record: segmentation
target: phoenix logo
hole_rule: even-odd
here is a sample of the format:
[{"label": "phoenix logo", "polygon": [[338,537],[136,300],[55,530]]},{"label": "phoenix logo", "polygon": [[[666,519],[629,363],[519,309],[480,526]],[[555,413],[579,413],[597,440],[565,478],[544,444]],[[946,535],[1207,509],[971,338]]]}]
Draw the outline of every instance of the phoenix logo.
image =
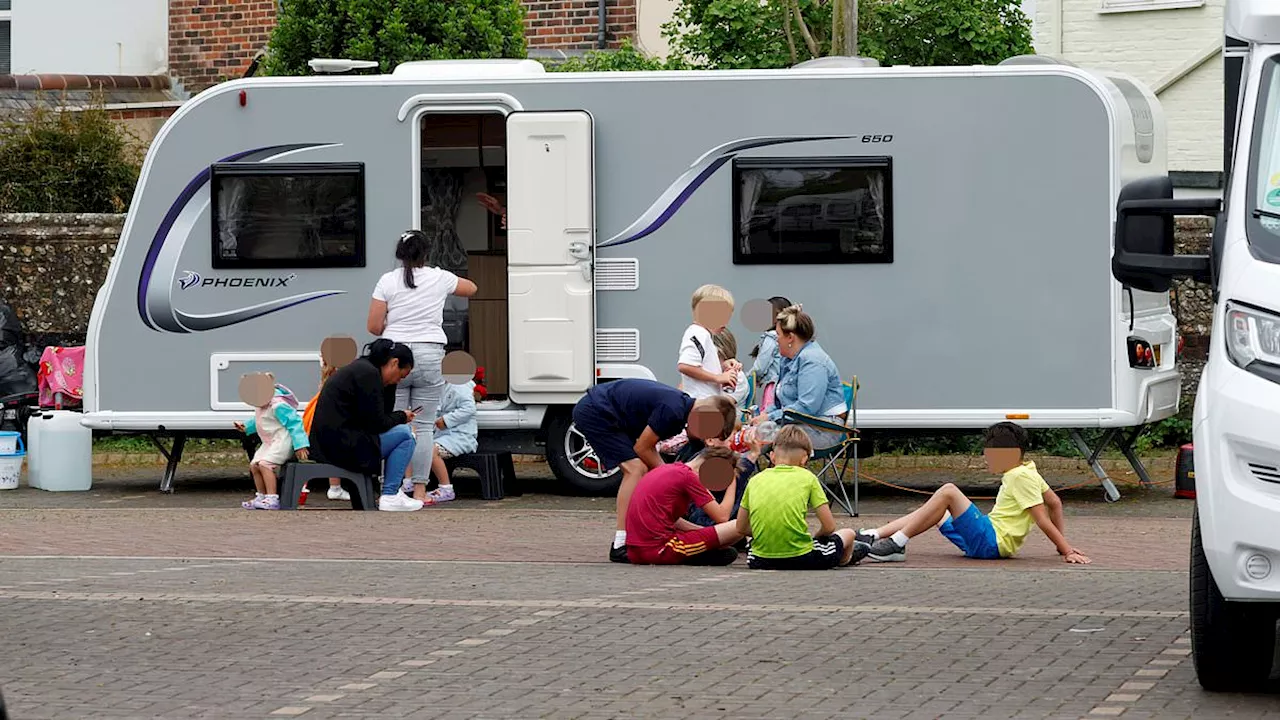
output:
[{"label": "phoenix logo", "polygon": [[193,271],[184,271],[184,275],[179,279],[178,284],[182,290],[187,290],[201,282],[201,276],[197,273]]}]

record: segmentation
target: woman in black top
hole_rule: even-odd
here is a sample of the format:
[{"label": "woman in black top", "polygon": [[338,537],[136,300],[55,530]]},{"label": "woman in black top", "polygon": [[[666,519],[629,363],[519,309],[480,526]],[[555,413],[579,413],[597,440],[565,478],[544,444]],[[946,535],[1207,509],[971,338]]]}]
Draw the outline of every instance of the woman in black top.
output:
[{"label": "woman in black top", "polygon": [[[423,504],[404,495],[401,490],[402,482],[415,448],[415,439],[409,425],[416,415],[412,410],[393,411],[396,385],[410,373],[414,364],[412,352],[408,346],[385,339],[379,339],[366,346],[364,355],[340,369],[325,383],[316,401],[317,405],[309,435],[312,457],[321,462],[370,475],[382,474],[383,480],[379,509],[387,511],[411,511],[421,509]],[[385,472],[379,473],[384,459],[386,463]]]}]

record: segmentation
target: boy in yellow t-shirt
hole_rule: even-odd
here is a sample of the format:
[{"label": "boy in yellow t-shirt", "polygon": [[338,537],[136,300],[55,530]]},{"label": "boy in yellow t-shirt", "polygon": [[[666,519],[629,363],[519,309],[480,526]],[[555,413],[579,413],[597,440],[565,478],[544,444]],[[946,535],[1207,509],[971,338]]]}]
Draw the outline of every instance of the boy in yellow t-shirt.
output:
[{"label": "boy in yellow t-shirt", "polygon": [[988,428],[984,435],[984,455],[989,471],[1003,475],[995,506],[986,516],[952,483],[944,485],[919,509],[880,528],[859,531],[859,540],[872,536],[868,559],[878,562],[905,561],[907,540],[935,526],[968,557],[980,559],[997,559],[1012,557],[1022,545],[1033,523],[1049,538],[1067,563],[1088,564],[1090,559],[1070,545],[1065,538],[1062,502],[1036,470],[1034,463],[1023,459],[1028,439],[1026,429],[1010,422],[1002,422]]}]

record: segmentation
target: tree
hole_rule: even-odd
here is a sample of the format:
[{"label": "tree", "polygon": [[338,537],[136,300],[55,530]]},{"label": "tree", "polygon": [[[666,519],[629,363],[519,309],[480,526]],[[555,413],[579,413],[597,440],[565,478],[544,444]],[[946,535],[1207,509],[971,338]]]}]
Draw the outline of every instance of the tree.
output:
[{"label": "tree", "polygon": [[262,69],[268,75],[308,75],[308,61],[314,58],[340,58],[378,61],[381,72],[390,72],[399,63],[416,60],[480,58],[525,58],[524,10],[519,0],[284,0]]},{"label": "tree", "polygon": [[547,70],[556,72],[646,71],[687,69],[687,65],[681,57],[673,56],[666,61],[647,56],[632,46],[628,40],[624,40],[619,48],[613,51],[604,51],[594,50],[558,63],[546,62]]},{"label": "tree", "polygon": [[[821,56],[859,54],[877,59],[881,64],[938,65],[992,64],[1012,56],[1033,53],[1029,20],[1016,0],[781,0],[681,0],[672,20],[662,29],[674,53],[691,63],[710,68],[781,68]],[[853,13],[857,13],[857,39],[850,37]]]}]

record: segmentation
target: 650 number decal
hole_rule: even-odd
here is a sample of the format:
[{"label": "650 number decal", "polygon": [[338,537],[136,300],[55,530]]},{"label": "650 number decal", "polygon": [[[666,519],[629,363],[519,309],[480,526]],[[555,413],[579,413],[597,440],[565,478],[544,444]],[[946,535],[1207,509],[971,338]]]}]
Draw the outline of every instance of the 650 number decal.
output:
[{"label": "650 number decal", "polygon": [[888,143],[893,141],[893,134],[887,134],[885,135],[864,135],[860,138],[863,143]]}]

